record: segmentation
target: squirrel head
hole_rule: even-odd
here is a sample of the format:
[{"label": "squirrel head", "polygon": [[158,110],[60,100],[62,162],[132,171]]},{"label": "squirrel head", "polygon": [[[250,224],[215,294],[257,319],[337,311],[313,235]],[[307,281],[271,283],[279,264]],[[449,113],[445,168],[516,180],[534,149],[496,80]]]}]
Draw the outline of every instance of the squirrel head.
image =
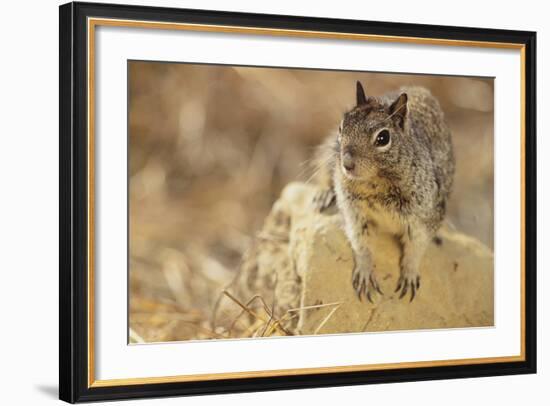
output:
[{"label": "squirrel head", "polygon": [[396,99],[388,101],[367,96],[360,82],[356,84],[356,106],[344,115],[338,130],[338,145],[340,169],[347,178],[358,180],[367,180],[375,177],[394,172],[402,150],[406,147],[409,127],[408,118],[408,97],[406,93],[401,93]]}]

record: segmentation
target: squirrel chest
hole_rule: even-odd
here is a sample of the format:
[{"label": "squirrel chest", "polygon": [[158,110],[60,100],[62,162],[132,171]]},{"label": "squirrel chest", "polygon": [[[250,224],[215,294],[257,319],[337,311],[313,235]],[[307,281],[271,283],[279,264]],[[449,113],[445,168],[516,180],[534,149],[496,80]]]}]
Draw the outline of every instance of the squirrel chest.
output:
[{"label": "squirrel chest", "polygon": [[[403,234],[406,229],[406,225],[403,216],[390,208],[386,207],[378,201],[379,197],[374,192],[368,193],[360,193],[352,186],[348,184],[342,184],[335,188],[337,197],[336,200],[340,210],[348,227],[353,226],[361,230],[346,230],[349,232],[354,231],[354,235],[358,231],[366,236],[370,236],[382,233],[392,234],[398,236]],[[335,183],[347,183],[338,176],[336,176]]]}]

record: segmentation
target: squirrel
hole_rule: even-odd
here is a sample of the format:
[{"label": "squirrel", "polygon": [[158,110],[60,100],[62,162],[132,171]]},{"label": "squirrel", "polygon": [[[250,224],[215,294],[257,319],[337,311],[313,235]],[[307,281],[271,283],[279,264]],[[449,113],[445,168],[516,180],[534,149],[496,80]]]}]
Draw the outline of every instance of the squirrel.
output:
[{"label": "squirrel", "polygon": [[455,166],[451,134],[438,101],[427,89],[420,87],[405,87],[394,93],[388,93],[380,97],[367,96],[359,80],[356,84],[356,105],[342,117],[336,136],[332,135],[321,147],[317,159],[325,176],[318,176],[317,180],[324,184],[325,188],[315,196],[314,202],[319,211],[323,211],[335,205],[343,218],[344,231],[354,253],[354,269],[352,275],[352,285],[361,301],[362,295],[372,303],[372,293],[383,294],[377,281],[375,267],[369,245],[369,239],[372,232],[387,232],[396,236],[401,244],[400,275],[394,292],[400,292],[400,300],[409,292],[411,303],[420,287],[420,262],[430,242],[437,241],[436,232],[442,224],[453,182]]}]

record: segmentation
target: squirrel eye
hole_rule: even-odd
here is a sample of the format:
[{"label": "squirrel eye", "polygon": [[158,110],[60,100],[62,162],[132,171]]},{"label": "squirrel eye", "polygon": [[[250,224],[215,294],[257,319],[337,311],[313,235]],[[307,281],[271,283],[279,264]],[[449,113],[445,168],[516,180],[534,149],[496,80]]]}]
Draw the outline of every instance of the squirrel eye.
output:
[{"label": "squirrel eye", "polygon": [[380,147],[382,147],[388,145],[390,141],[390,134],[388,130],[383,130],[378,133],[378,134],[375,140],[375,146]]}]

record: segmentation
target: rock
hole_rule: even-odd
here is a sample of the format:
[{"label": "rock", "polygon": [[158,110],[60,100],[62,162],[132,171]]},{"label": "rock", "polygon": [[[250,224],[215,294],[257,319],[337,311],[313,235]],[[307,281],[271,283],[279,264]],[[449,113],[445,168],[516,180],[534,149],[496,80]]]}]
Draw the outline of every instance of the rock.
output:
[{"label": "rock", "polygon": [[399,274],[400,247],[394,236],[382,235],[372,241],[371,247],[383,295],[373,295],[373,304],[358,299],[352,287],[351,276],[354,262],[350,246],[341,228],[341,219],[336,210],[326,214],[318,213],[312,205],[312,198],[318,190],[315,186],[292,182],[284,190],[266,220],[253,248],[244,258],[242,270],[234,288],[242,298],[262,297],[265,303],[258,307],[267,307],[291,334],[317,334],[354,332],[490,326],[494,324],[493,255],[491,250],[475,239],[444,226],[438,233],[438,237],[428,248],[421,265],[422,285],[414,301],[409,302],[409,295],[400,300],[394,292]]}]

